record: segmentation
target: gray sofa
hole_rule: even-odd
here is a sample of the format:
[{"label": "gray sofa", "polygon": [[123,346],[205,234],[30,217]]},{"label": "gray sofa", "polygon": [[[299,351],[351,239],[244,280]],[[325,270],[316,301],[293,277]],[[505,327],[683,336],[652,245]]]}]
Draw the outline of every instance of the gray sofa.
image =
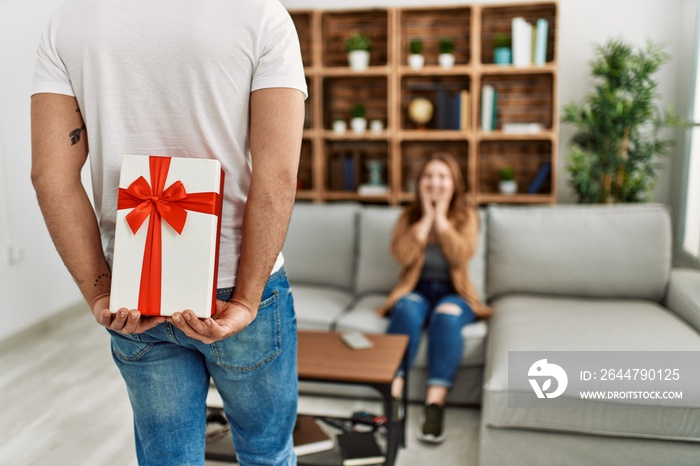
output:
[{"label": "gray sofa", "polygon": [[[700,351],[700,271],[671,268],[672,239],[669,213],[665,206],[651,204],[611,206],[490,206],[483,210],[478,251],[468,265],[477,291],[495,310],[489,322],[478,322],[463,328],[465,348],[458,376],[447,402],[481,405],[480,463],[485,466],[514,465],[700,465],[700,385],[685,395],[681,406],[661,402],[636,405],[633,401],[577,400],[565,408],[509,407],[508,396],[521,389],[509,387],[509,352],[534,351]],[[373,313],[394,284],[399,270],[389,254],[389,239],[400,209],[342,204],[325,205],[297,204],[284,249],[287,270],[293,287],[299,328],[384,332],[389,321]],[[425,344],[410,375],[409,398],[422,400],[426,376]]]}]

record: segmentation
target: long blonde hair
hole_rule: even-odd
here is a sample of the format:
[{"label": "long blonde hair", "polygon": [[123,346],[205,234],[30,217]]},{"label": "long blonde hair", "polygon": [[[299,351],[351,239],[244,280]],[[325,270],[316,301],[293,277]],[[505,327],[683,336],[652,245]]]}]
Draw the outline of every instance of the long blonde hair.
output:
[{"label": "long blonde hair", "polygon": [[[438,152],[432,154],[424,163],[418,173],[416,184],[417,187],[421,178],[428,164],[434,161],[440,161],[447,165],[452,176],[454,190],[448,211],[448,218],[454,225],[460,225],[467,219],[467,209],[468,205],[465,198],[466,189],[464,179],[460,167],[458,163],[452,154],[445,152]],[[414,201],[407,206],[409,225],[419,221],[423,214],[422,202],[420,190],[416,190],[416,197]]]}]

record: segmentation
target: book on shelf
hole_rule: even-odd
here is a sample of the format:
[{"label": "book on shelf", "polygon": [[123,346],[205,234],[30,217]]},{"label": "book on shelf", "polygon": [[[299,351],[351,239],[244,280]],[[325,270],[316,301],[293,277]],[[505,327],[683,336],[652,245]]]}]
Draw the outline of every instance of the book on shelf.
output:
[{"label": "book on shelf", "polygon": [[547,161],[541,163],[539,168],[529,186],[528,191],[531,194],[535,194],[539,192],[544,184],[551,170],[551,162]]},{"label": "book on shelf", "polygon": [[543,66],[546,61],[547,44],[548,30],[548,20],[541,18],[537,20],[536,27],[536,35],[534,59],[534,64],[538,66]]},{"label": "book on shelf", "polygon": [[541,123],[531,122],[525,122],[521,123],[502,123],[502,129],[503,133],[510,134],[536,134],[544,131],[544,127]]},{"label": "book on shelf", "polygon": [[539,18],[534,25],[530,23],[521,17],[516,17],[511,19],[512,55],[512,62],[515,67],[542,66],[545,64],[546,60],[548,29],[548,21],[543,18]]},{"label": "book on shelf", "polygon": [[449,117],[450,97],[446,88],[441,88],[437,90],[437,94],[436,99],[437,99],[436,118],[436,130],[443,130],[448,129],[449,123]]},{"label": "book on shelf", "polygon": [[385,462],[385,456],[381,451],[372,432],[349,432],[338,435],[337,438],[343,460],[343,466],[357,466],[381,464]]},{"label": "book on shelf", "polygon": [[481,127],[483,132],[489,132],[493,130],[494,102],[495,90],[492,85],[486,84],[482,86],[481,107]]},{"label": "book on shelf", "polygon": [[491,115],[492,119],[491,123],[491,127],[490,127],[492,131],[496,129],[497,128],[498,108],[498,91],[494,88],[493,94],[492,111]]},{"label": "book on shelf", "polygon": [[460,103],[459,107],[460,111],[459,124],[459,130],[467,130],[470,126],[470,94],[468,90],[460,90]]},{"label": "book on shelf", "polygon": [[442,88],[437,91],[436,101],[437,99],[436,118],[436,122],[435,129],[440,130],[460,130],[461,110],[461,89],[453,90],[446,88]]},{"label": "book on shelf", "polygon": [[532,25],[526,21],[524,17],[514,17],[511,21],[512,58],[513,65],[517,67],[529,67],[532,63]]},{"label": "book on shelf", "polygon": [[335,445],[334,439],[321,429],[313,416],[305,415],[298,415],[296,423],[293,432],[293,438],[294,450],[297,456],[305,455],[333,449]]}]

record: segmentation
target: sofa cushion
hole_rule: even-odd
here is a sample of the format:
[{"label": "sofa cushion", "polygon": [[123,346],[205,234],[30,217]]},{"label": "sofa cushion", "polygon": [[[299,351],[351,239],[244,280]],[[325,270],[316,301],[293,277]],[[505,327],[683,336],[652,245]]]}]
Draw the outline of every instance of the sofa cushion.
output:
[{"label": "sofa cushion", "polygon": [[295,204],[283,250],[285,261],[285,268],[291,282],[297,284],[307,284],[324,285],[349,291],[353,290],[353,273],[355,261],[356,233],[356,219],[359,208],[358,204],[338,204],[318,205],[303,203]]},{"label": "sofa cushion", "polygon": [[667,207],[650,203],[650,205],[513,207],[493,206],[489,207],[489,252],[488,293],[491,298],[506,293],[525,293],[607,298],[635,298],[659,301],[663,298],[671,267],[671,225]]},{"label": "sofa cushion", "polygon": [[700,333],[700,270],[692,269],[673,269],[666,297],[666,304],[671,310],[682,318]]},{"label": "sofa cushion", "polygon": [[[682,406],[646,400],[643,406],[635,405],[635,400],[582,400],[578,392],[581,386],[570,381],[565,391],[559,398],[566,402],[566,408],[527,407],[509,408],[509,390],[516,396],[534,396],[526,376],[509,384],[509,351],[700,351],[699,335],[673,313],[653,302],[637,300],[598,300],[512,295],[495,301],[487,350],[488,358],[484,381],[483,421],[487,427],[516,428],[630,437],[700,440],[700,408],[700,401],[691,394],[684,393]],[[595,385],[590,390],[604,390]]]},{"label": "sofa cushion", "polygon": [[[385,333],[390,319],[377,316],[375,311],[383,302],[386,296],[380,295],[370,295],[361,299],[346,312],[340,316],[335,325],[336,331],[360,331],[368,333]],[[460,367],[479,366],[484,365],[484,349],[487,330],[487,324],[484,320],[462,327],[462,336],[465,342],[462,359]],[[427,338],[423,338],[414,364],[414,368],[427,368]]]},{"label": "sofa cushion", "polygon": [[[366,207],[360,210],[359,223],[358,260],[356,283],[356,294],[361,295],[369,293],[389,293],[397,283],[400,271],[400,266],[392,256],[390,252],[390,242],[396,222],[403,209],[395,207]],[[470,278],[480,298],[485,300],[486,248],[487,217],[485,210],[480,210],[480,229],[477,249],[469,264]]]},{"label": "sofa cushion", "polygon": [[306,330],[330,330],[334,321],[337,320],[352,301],[352,296],[347,292],[323,286],[292,284],[292,291],[297,321],[298,328]]},{"label": "sofa cushion", "polygon": [[391,256],[390,245],[392,234],[397,220],[403,209],[396,207],[366,207],[360,210],[359,218],[358,263],[356,281],[356,291],[358,295],[375,292],[388,294],[397,283],[400,270],[398,262]]}]

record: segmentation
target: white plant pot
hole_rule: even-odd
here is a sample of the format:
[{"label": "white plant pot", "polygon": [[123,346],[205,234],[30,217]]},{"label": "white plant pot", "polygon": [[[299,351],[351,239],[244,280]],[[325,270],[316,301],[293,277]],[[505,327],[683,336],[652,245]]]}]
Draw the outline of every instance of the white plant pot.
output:
[{"label": "white plant pot", "polygon": [[499,183],[499,190],[502,194],[511,195],[517,193],[517,181],[513,180],[501,180]]},{"label": "white plant pot", "polygon": [[378,119],[375,119],[370,122],[370,129],[372,132],[379,133],[383,131],[384,129],[384,125],[383,121]]},{"label": "white plant pot", "polygon": [[438,57],[439,65],[444,68],[451,68],[453,67],[455,62],[455,58],[453,54],[449,53],[441,53]]},{"label": "white plant pot", "polygon": [[343,134],[345,133],[347,129],[347,125],[346,121],[342,120],[335,120],[332,125],[332,129],[335,134]]},{"label": "white plant pot", "polygon": [[423,68],[424,64],[424,56],[420,54],[410,54],[408,57],[408,64],[410,68],[418,70]]},{"label": "white plant pot", "polygon": [[364,133],[366,131],[367,127],[367,120],[364,118],[352,118],[350,122],[351,127],[353,131],[354,132],[360,134]]},{"label": "white plant pot", "polygon": [[348,53],[348,61],[349,65],[353,70],[358,71],[362,71],[367,69],[369,65],[370,59],[370,53],[367,51],[360,50],[358,51],[352,51]]}]

